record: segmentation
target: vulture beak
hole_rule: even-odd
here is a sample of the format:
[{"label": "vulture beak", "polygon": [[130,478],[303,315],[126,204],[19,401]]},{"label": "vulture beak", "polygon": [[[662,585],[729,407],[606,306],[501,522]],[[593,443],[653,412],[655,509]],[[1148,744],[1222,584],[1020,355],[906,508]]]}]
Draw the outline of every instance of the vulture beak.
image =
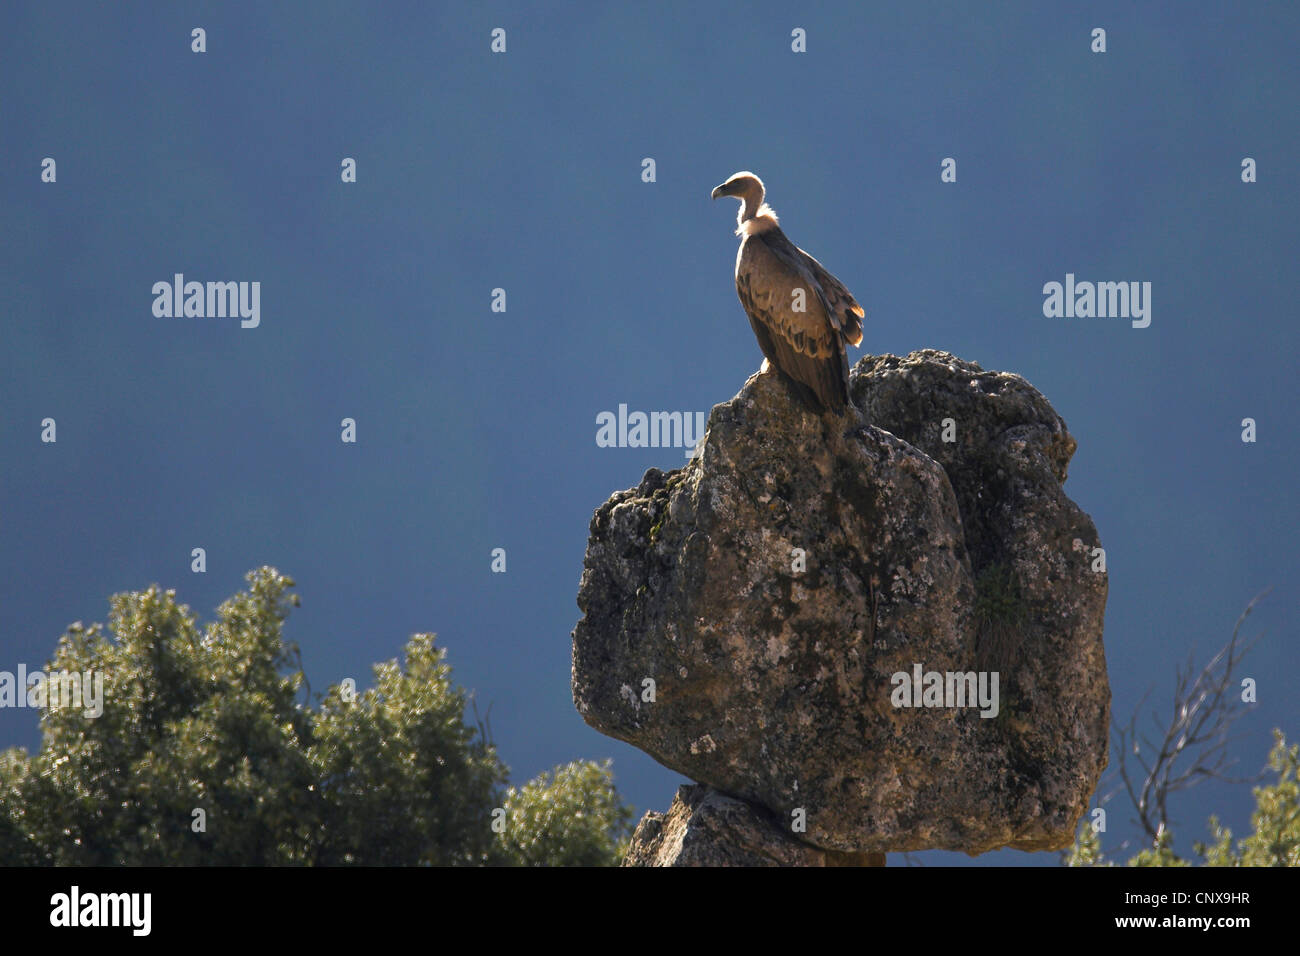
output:
[{"label": "vulture beak", "polygon": [[725,191],[727,183],[723,183],[712,190],[711,198],[715,200],[720,197],[728,195],[729,194]]}]

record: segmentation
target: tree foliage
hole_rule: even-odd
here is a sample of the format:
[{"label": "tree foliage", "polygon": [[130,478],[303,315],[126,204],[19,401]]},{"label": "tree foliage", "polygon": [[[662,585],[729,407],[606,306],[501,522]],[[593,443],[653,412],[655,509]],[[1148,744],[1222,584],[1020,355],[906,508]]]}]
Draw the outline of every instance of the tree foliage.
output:
[{"label": "tree foliage", "polygon": [[[453,683],[445,655],[429,634],[416,634],[406,645],[402,667],[395,659],[375,666],[376,685],[360,694],[341,684],[331,687],[315,707],[302,698],[305,681],[297,648],[282,638],[294,582],[270,567],[248,573],[248,588],[221,604],[216,619],[200,632],[189,609],[159,587],[112,597],[109,638],[100,626],[71,625],[46,669],[103,675],[103,714],[89,717],[81,707],[46,708],[42,715],[42,747],[34,756],[16,747],[0,754],[0,864],[11,865],[599,865],[613,862],[630,813],[613,786],[608,764],[574,763],[507,792],[507,770],[485,732],[464,722],[469,695]],[[493,812],[503,807],[511,824],[499,836],[492,828]]]},{"label": "tree foliage", "polygon": [[1232,834],[1213,815],[1208,823],[1215,840],[1209,845],[1196,844],[1194,849],[1211,866],[1300,866],[1300,745],[1294,744],[1288,746],[1282,732],[1274,730],[1275,743],[1270,753],[1269,767],[1278,776],[1275,784],[1254,788],[1256,807],[1252,814],[1252,834],[1240,841],[1234,850],[1231,844]]},{"label": "tree foliage", "polygon": [[[1300,866],[1300,745],[1287,743],[1281,731],[1274,729],[1274,744],[1269,757],[1269,767],[1277,776],[1277,782],[1253,788],[1256,806],[1252,814],[1252,833],[1232,847],[1232,832],[1221,825],[1215,816],[1210,816],[1208,826],[1213,838],[1210,844],[1196,843],[1192,847],[1202,866]],[[1167,828],[1161,828],[1151,846],[1139,852],[1127,861],[1127,866],[1187,866],[1193,863],[1174,853],[1172,832]],[[1066,856],[1065,863],[1070,866],[1114,866],[1103,854],[1098,836],[1086,820],[1080,827],[1073,847]]]},{"label": "tree foliage", "polygon": [[613,786],[610,761],[598,764],[589,761],[572,763],[541,775],[520,789],[510,788],[505,801],[505,827],[501,833],[505,862],[525,866],[615,866],[625,853],[633,811],[619,800]]}]

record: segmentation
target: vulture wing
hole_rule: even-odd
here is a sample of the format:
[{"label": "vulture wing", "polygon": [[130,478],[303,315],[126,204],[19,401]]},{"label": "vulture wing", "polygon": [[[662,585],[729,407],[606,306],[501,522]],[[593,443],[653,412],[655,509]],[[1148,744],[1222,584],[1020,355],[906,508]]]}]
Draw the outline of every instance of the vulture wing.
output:
[{"label": "vulture wing", "polygon": [[[847,343],[858,347],[862,340],[862,322],[865,312],[844,285],[824,268],[816,259],[801,249],[795,248],[796,252],[806,261],[818,285],[822,301],[831,319]],[[786,245],[793,245],[786,239]]]},{"label": "vulture wing", "polygon": [[[778,226],[746,237],[738,259],[736,277],[738,294],[767,360],[796,383],[803,398],[814,408],[843,409],[848,403],[848,364],[843,341],[861,342],[861,308],[846,289],[812,258],[794,246],[780,230]],[[796,311],[796,289],[802,289],[803,311]]]}]

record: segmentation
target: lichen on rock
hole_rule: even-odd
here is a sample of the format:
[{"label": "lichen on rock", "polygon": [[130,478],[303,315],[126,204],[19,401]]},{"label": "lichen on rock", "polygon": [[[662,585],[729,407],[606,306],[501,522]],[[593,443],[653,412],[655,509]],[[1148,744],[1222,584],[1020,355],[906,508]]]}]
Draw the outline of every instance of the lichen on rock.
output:
[{"label": "lichen on rock", "polygon": [[[586,722],[647,752],[661,763],[784,820],[801,817],[797,840],[840,855],[940,848],[977,853],[996,848],[1049,849],[1066,845],[1106,762],[1109,696],[1101,639],[1107,576],[1091,570],[1086,551],[1098,543],[1093,523],[1061,490],[1075,443],[1048,402],[1020,376],[989,372],[945,353],[928,351],[906,356],[865,356],[852,371],[851,390],[860,413],[816,416],[803,410],[777,373],[755,374],[733,400],[713,408],[701,454],[678,472],[649,471],[636,488],[614,494],[593,516],[578,601],[583,615],[573,633],[573,693]],[[911,674],[919,663],[925,672],[964,673],[997,668],[1003,705],[994,720],[972,707],[897,707],[895,674]],[[653,702],[636,694],[647,678],[654,681]]]}]

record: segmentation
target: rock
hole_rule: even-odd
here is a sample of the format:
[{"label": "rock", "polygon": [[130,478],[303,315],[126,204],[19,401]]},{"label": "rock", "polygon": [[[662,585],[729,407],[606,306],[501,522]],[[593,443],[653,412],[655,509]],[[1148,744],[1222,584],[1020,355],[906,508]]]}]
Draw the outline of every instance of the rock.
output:
[{"label": "rock", "polygon": [[[1018,375],[988,372],[943,352],[862,358],[853,371],[850,390],[865,417],[805,413],[776,372],[753,376],[734,399],[713,409],[701,455],[680,471],[649,470],[637,488],[615,494],[594,514],[578,599],[583,615],[573,633],[573,692],[576,706],[590,726],[644,750],[664,765],[788,820],[802,811],[806,843],[843,854],[945,848],[973,854],[1004,846],[1033,850],[1067,846],[1107,759],[1109,695],[1101,643],[1107,575],[1091,570],[1097,530],[1060,488],[1076,444],[1046,400]],[[998,674],[997,716],[981,717],[979,707],[899,707],[898,675],[910,675],[921,672]],[[945,418],[957,438],[944,443]]]},{"label": "rock", "polygon": [[831,866],[884,865],[883,854],[847,855],[815,848],[789,835],[769,812],[702,785],[680,787],[667,814],[647,813],[635,831],[623,866]]}]

